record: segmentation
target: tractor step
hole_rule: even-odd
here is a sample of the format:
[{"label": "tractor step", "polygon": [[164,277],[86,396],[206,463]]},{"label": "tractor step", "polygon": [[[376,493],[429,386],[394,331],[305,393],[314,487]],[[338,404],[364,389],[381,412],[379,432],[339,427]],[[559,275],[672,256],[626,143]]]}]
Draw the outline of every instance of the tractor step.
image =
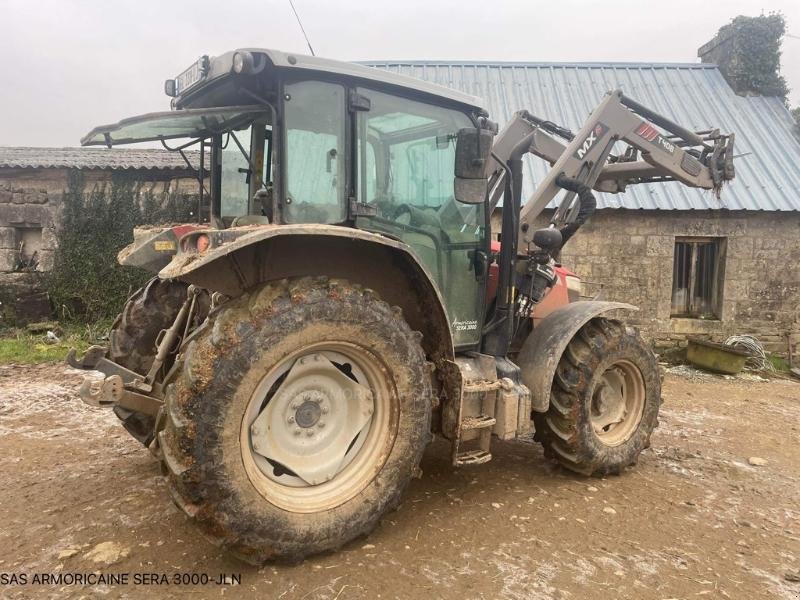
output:
[{"label": "tractor step", "polygon": [[489,452],[478,449],[479,450],[471,450],[459,453],[456,457],[456,466],[466,466],[483,464],[491,460],[492,456]]},{"label": "tractor step", "polygon": [[[480,465],[492,459],[490,448],[493,435],[505,441],[530,431],[530,393],[524,385],[515,383],[511,378],[498,376],[497,358],[476,353],[457,357],[454,363],[450,363],[450,377],[460,381],[460,396],[444,405],[442,415],[442,432],[451,441],[451,463],[455,466]],[[501,372],[508,373],[507,368]]]},{"label": "tractor step", "polygon": [[496,419],[487,415],[480,415],[472,417],[466,417],[462,422],[461,426],[462,430],[472,430],[493,427],[496,423]]}]

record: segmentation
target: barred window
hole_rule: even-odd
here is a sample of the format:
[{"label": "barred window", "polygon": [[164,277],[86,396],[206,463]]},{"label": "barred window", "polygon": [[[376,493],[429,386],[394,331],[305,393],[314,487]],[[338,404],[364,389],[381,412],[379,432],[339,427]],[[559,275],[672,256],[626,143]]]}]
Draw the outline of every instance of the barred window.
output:
[{"label": "barred window", "polygon": [[721,315],[724,263],[725,238],[676,238],[674,254],[671,316],[708,319],[718,319]]}]

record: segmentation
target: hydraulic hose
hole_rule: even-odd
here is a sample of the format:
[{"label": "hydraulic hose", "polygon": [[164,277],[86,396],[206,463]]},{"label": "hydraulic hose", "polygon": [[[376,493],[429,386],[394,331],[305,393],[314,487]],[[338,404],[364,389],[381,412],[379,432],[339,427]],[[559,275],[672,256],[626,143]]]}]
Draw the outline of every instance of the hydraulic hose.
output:
[{"label": "hydraulic hose", "polygon": [[567,177],[563,172],[556,177],[555,184],[568,191],[574,192],[578,195],[579,209],[574,221],[563,226],[560,230],[562,237],[562,247],[595,212],[597,204],[591,188],[578,180],[573,178]]}]

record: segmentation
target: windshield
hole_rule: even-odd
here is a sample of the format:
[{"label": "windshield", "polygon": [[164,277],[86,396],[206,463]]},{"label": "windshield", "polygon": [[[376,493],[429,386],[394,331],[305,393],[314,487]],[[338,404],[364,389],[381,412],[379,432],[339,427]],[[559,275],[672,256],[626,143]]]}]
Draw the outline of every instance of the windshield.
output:
[{"label": "windshield", "polygon": [[261,115],[268,115],[264,106],[242,106],[208,109],[190,109],[146,114],[121,120],[115,124],[98,126],[81,139],[82,146],[101,145],[114,145],[184,138],[189,139],[205,138],[239,126]]}]

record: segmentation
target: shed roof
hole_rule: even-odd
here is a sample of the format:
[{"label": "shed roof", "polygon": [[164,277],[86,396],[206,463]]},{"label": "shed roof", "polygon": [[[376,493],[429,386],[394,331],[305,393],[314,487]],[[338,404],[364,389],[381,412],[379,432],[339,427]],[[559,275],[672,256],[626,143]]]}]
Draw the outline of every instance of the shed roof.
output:
[{"label": "shed roof", "polygon": [[[624,93],[687,128],[699,130],[713,127],[736,134],[735,153],[742,156],[735,160],[737,178],[724,189],[719,201],[711,192],[689,188],[678,183],[641,184],[629,187],[625,194],[598,194],[598,208],[612,208],[676,210],[713,209],[787,211],[800,211],[800,142],[793,132],[794,120],[780,98],[770,97],[743,97],[735,94],[715,65],[688,63],[547,63],[419,61],[369,61],[369,65],[451,87],[482,97],[491,117],[502,125],[516,110],[524,109],[577,131],[606,91],[622,88]],[[532,193],[536,183],[544,177],[548,165],[537,158],[528,157],[525,168],[523,200]]]},{"label": "shed roof", "polygon": [[[67,148],[6,147],[0,147],[0,168],[65,168],[88,169],[137,170],[187,170],[186,163],[178,152],[173,152],[163,149],[135,149]],[[196,169],[199,167],[199,151],[189,151],[185,153]]]}]

